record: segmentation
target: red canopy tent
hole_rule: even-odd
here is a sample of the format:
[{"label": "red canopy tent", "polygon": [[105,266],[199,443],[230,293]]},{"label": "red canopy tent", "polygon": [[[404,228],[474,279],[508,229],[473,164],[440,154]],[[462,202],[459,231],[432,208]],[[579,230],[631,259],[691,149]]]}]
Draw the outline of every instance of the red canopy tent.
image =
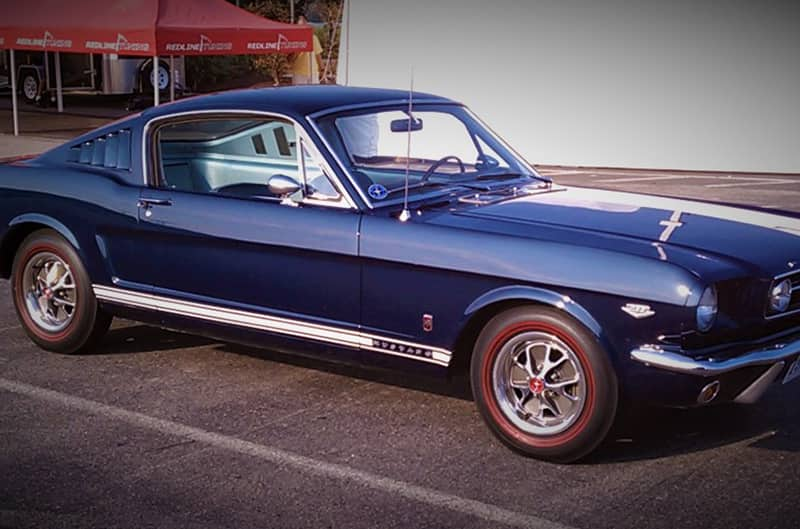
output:
[{"label": "red canopy tent", "polygon": [[[254,15],[223,0],[28,0],[23,2],[0,2],[0,48],[11,49],[11,73],[15,128],[17,134],[16,81],[14,50],[36,50],[56,53],[56,82],[60,100],[60,79],[59,52],[90,53],[107,53],[154,57],[157,65],[159,55],[225,55],[305,52],[312,49],[312,30],[310,26],[281,23]],[[154,88],[154,103],[158,104],[159,93]]]}]

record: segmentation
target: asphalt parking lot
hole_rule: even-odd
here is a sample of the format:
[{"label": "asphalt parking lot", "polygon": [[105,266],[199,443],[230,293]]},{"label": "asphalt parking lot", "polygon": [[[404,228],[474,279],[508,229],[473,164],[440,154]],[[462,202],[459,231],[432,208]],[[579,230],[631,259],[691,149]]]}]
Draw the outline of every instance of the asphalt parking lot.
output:
[{"label": "asphalt parking lot", "polygon": [[753,174],[693,171],[689,172],[639,169],[612,169],[540,167],[540,172],[561,184],[594,187],[624,191],[665,195],[755,206],[770,209],[800,212],[800,174]]},{"label": "asphalt parking lot", "polygon": [[[336,365],[221,343],[119,321],[95,354],[72,357],[45,353],[30,343],[15,318],[7,282],[0,281],[0,529],[55,527],[183,528],[396,527],[405,528],[530,527],[615,528],[800,527],[800,384],[774,387],[757,406],[678,410],[639,410],[619,421],[608,441],[587,461],[570,467],[527,460],[498,444],[481,422],[464,379],[445,381]],[[800,212],[800,176],[696,174],[544,168],[557,182],[751,204]]]}]

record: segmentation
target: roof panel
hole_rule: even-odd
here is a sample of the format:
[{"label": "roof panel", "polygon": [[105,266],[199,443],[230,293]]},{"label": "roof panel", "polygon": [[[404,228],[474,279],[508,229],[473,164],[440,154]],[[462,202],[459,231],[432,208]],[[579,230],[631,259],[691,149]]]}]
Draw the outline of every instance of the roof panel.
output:
[{"label": "roof panel", "polygon": [[[347,87],[336,85],[306,85],[300,86],[236,90],[195,97],[149,109],[142,114],[147,118],[175,113],[199,110],[254,110],[284,114],[297,119],[301,119],[310,114],[343,106],[408,100],[408,91],[401,90],[354,87]],[[452,102],[451,100],[430,94],[414,92],[414,99],[419,102]]]}]

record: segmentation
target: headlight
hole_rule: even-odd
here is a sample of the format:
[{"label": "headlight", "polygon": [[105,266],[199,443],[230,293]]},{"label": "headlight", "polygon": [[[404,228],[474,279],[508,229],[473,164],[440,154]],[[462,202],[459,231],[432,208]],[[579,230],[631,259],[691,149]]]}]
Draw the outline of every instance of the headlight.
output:
[{"label": "headlight", "polygon": [[709,286],[704,291],[699,302],[696,313],[696,319],[698,330],[704,332],[710,330],[714,323],[718,310],[717,295],[716,290],[713,286]]},{"label": "headlight", "polygon": [[790,303],[792,295],[792,287],[790,279],[786,279],[776,284],[771,288],[769,298],[769,306],[770,312],[778,313],[786,311]]}]

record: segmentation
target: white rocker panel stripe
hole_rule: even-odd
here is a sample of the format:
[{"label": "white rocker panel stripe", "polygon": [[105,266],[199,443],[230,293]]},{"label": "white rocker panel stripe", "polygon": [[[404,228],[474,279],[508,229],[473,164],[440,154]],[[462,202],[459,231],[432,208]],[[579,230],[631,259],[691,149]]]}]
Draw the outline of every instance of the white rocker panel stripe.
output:
[{"label": "white rocker panel stripe", "polygon": [[100,300],[138,308],[164,312],[213,322],[266,331],[328,343],[353,347],[440,365],[445,367],[449,365],[452,355],[450,351],[421,344],[403,341],[387,337],[296,320],[187,301],[122,289],[97,285],[93,285],[94,294]]}]

